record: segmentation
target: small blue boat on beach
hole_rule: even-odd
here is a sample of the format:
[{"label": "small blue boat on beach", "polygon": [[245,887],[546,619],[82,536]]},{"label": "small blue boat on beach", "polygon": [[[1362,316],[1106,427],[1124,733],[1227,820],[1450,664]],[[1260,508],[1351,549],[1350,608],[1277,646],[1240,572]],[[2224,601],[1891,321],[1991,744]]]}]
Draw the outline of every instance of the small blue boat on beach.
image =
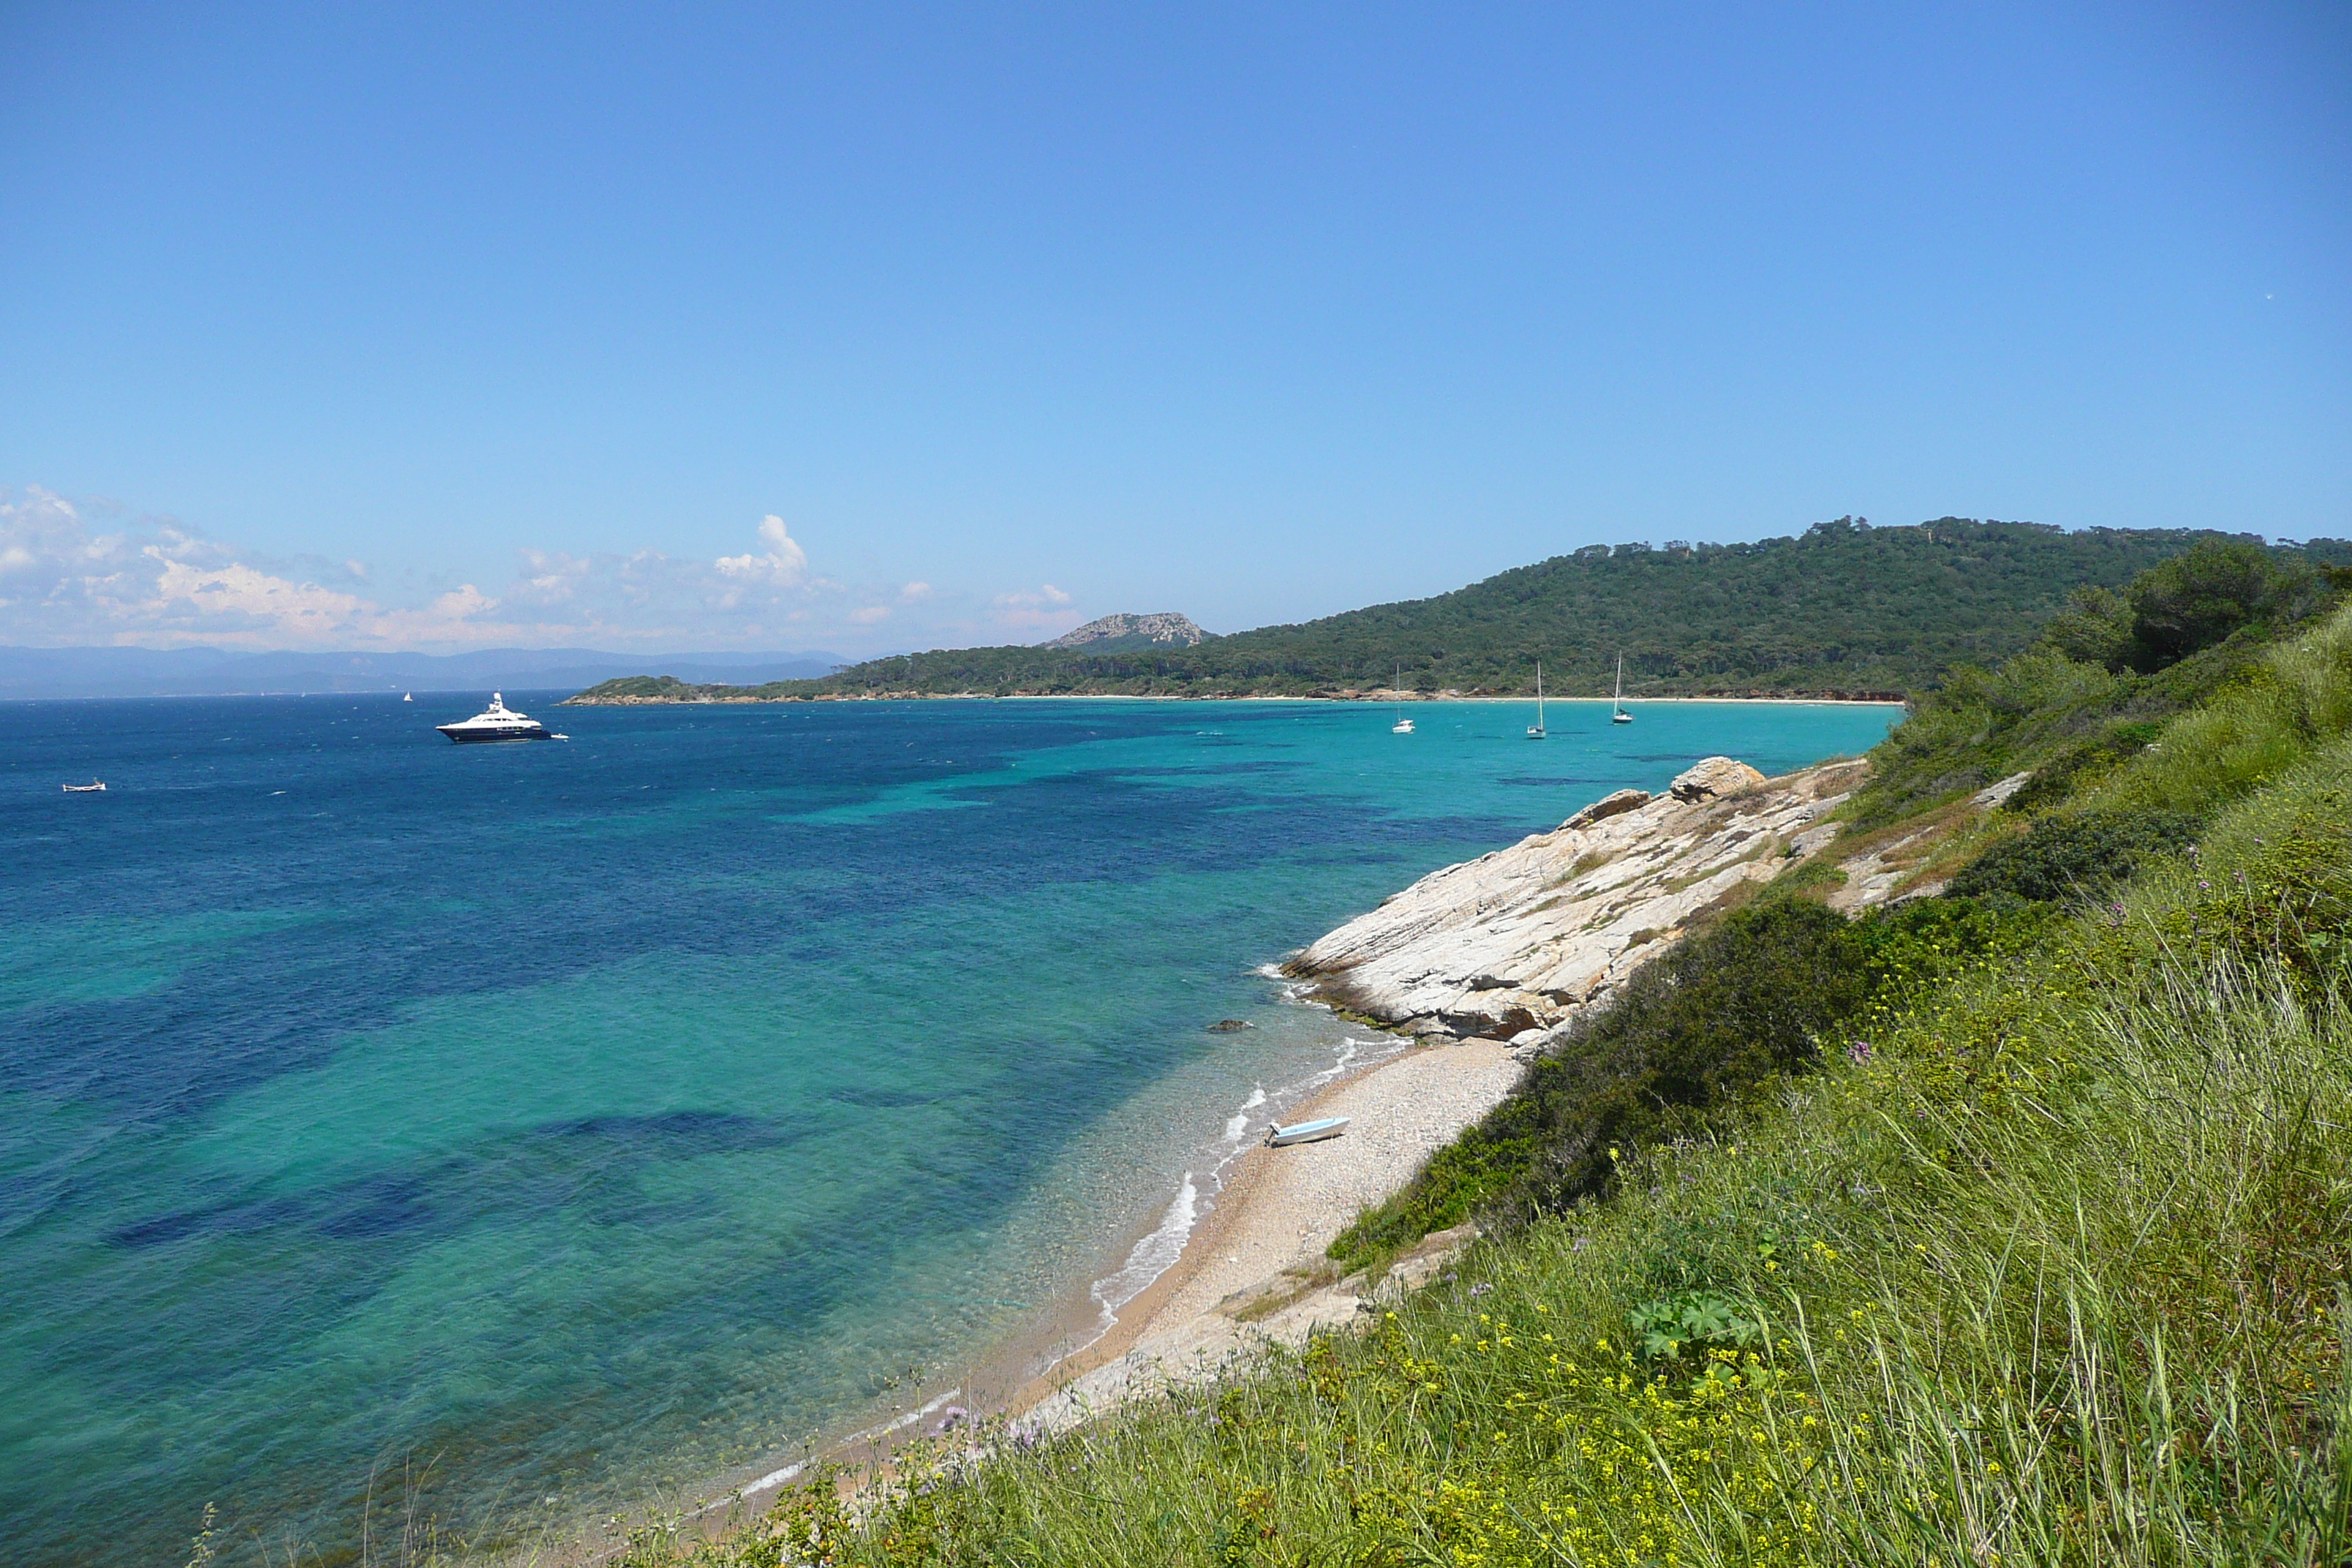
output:
[{"label": "small blue boat on beach", "polygon": [[1341,1135],[1351,1120],[1346,1117],[1330,1117],[1284,1126],[1277,1124],[1269,1127],[1265,1142],[1268,1147],[1280,1147],[1333,1138]]}]

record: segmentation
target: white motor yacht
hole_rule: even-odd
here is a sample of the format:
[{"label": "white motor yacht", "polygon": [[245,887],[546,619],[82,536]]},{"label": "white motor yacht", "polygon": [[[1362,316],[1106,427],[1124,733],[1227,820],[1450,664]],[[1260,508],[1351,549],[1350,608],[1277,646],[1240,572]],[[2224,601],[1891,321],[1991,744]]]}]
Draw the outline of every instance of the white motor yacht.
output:
[{"label": "white motor yacht", "polygon": [[456,743],[561,739],[527,715],[505,708],[501,694],[494,692],[489,709],[465,721],[436,727],[437,731]]}]

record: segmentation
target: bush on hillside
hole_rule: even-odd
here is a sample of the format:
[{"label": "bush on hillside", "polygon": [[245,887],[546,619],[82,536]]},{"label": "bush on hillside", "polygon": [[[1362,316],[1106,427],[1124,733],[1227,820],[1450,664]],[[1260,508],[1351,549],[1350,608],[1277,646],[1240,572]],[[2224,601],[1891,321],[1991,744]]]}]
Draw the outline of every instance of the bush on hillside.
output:
[{"label": "bush on hillside", "polygon": [[2032,901],[2057,902],[2092,899],[2129,876],[2148,856],[2183,849],[2192,844],[2201,821],[2191,814],[2178,812],[2131,814],[2111,812],[2039,819],[2025,838],[1998,844],[1960,871],[1946,889],[1951,898],[1983,899],[2007,895]]},{"label": "bush on hillside", "polygon": [[2248,628],[2263,628],[2306,618],[2323,607],[2343,585],[2335,569],[2286,560],[2250,541],[2208,538],[2188,551],[2143,573],[2120,592],[2094,584],[2078,589],[2044,630],[2042,642],[2071,658],[2119,672],[2156,673]]},{"label": "bush on hillside", "polygon": [[2092,783],[2157,740],[2163,727],[2159,723],[2146,721],[2116,721],[2086,741],[2059,752],[2032,770],[2028,780],[2003,803],[2002,810],[2028,816],[2057,805],[2081,787]]}]

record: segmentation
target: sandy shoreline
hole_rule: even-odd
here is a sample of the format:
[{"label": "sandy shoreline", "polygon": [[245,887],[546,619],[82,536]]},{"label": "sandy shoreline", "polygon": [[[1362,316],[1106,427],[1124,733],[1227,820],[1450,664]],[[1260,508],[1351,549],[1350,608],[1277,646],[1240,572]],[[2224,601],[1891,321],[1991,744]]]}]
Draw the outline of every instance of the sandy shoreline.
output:
[{"label": "sandy shoreline", "polygon": [[[1337,1282],[1323,1252],[1360,1210],[1402,1187],[1431,1155],[1503,1098],[1526,1070],[1502,1044],[1475,1039],[1455,1045],[1412,1047],[1334,1080],[1287,1115],[1292,1121],[1316,1115],[1348,1115],[1353,1125],[1339,1139],[1278,1150],[1257,1145],[1238,1155],[1171,1266],[1118,1311],[1117,1321],[1088,1343],[1036,1372],[1043,1347],[1069,1342],[1078,1315],[1098,1310],[1090,1298],[1065,1304],[1063,1313],[952,1380],[953,1385],[888,1425],[826,1445],[819,1457],[861,1470],[885,1460],[893,1443],[929,1428],[929,1416],[950,1405],[1044,1427],[1064,1427],[1176,1379],[1202,1375],[1268,1339],[1297,1339],[1318,1323],[1351,1321],[1359,1308],[1354,1281]],[[716,1506],[718,1511],[756,1513],[804,1469],[796,1464],[743,1487]]]},{"label": "sandy shoreline", "polygon": [[1135,1394],[1209,1372],[1266,1339],[1297,1339],[1317,1323],[1350,1321],[1360,1302],[1356,1281],[1339,1282],[1324,1251],[1360,1210],[1403,1187],[1434,1152],[1483,1116],[1518,1082],[1525,1070],[1505,1045],[1483,1040],[1410,1048],[1328,1086],[1288,1117],[1346,1115],[1353,1123],[1339,1139],[1276,1150],[1259,1145],[1243,1153],[1173,1264],[1120,1311],[1118,1322],[1093,1343],[1014,1390],[999,1409],[1014,1418],[1051,1428],[1069,1425]]}]

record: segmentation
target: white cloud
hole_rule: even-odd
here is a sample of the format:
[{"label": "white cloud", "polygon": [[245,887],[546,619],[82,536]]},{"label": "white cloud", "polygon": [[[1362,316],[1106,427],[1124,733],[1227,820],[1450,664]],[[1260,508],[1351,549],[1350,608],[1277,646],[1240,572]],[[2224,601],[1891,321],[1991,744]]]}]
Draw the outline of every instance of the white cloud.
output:
[{"label": "white cloud", "polygon": [[1067,605],[1073,602],[1071,595],[1050,584],[1045,584],[1035,592],[1021,591],[996,595],[995,603],[1002,608],[1034,608],[1051,605]]},{"label": "white cloud", "polygon": [[802,546],[791,538],[782,518],[772,513],[764,517],[758,529],[759,537],[768,547],[767,553],[719,558],[715,563],[720,572],[733,577],[786,584],[797,582],[805,573],[808,560]]},{"label": "white cloud", "polygon": [[927,646],[1032,639],[1076,625],[1074,595],[1049,583],[988,599],[916,580],[846,584],[813,573],[808,552],[778,515],[756,523],[756,548],[736,556],[684,557],[652,549],[621,552],[521,551],[505,584],[427,579],[337,556],[279,560],[240,549],[169,518],[134,516],[107,502],[78,502],[37,487],[0,493],[0,644],[449,650],[496,646],[697,648],[823,647],[855,655],[880,636]]},{"label": "white cloud", "polygon": [[1044,584],[1035,591],[1022,591],[999,595],[994,601],[997,610],[996,621],[1002,626],[1028,633],[1042,628],[1066,630],[1077,624],[1076,614],[1062,607],[1073,604],[1073,596],[1051,584]]},{"label": "white cloud", "polygon": [[312,562],[294,569],[247,558],[171,520],[139,520],[110,531],[92,528],[81,507],[39,487],[28,487],[20,500],[0,499],[0,641],[217,646],[229,647],[475,646],[561,628],[530,626],[500,615],[500,602],[468,584],[415,608],[392,608],[318,578],[321,575],[363,581],[367,570],[359,563]]}]

